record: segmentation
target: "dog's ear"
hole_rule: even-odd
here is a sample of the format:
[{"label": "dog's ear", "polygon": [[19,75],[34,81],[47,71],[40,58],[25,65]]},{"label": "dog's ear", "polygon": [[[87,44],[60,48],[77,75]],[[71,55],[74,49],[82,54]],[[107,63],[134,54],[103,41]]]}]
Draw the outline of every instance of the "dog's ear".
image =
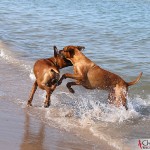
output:
[{"label": "dog's ear", "polygon": [[78,50],[81,51],[85,49],[85,47],[83,46],[77,46]]},{"label": "dog's ear", "polygon": [[53,46],[54,52],[54,57],[58,57],[56,56],[60,53],[59,52],[56,46]]}]

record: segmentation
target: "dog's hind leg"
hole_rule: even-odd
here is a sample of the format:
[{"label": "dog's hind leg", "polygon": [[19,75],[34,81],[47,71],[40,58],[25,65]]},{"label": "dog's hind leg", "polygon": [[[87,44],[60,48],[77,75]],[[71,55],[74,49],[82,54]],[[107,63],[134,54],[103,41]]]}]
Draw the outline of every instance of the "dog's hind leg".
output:
[{"label": "dog's hind leg", "polygon": [[29,99],[27,103],[28,106],[32,106],[32,103],[33,97],[38,85],[37,86],[37,81],[35,81],[32,88]]},{"label": "dog's hind leg", "polygon": [[115,88],[114,89],[115,93],[114,91],[114,100],[115,98],[114,103],[116,107],[120,107],[122,104],[126,109],[127,110],[128,110],[127,103],[127,90],[129,90],[125,87],[121,85],[121,86],[117,84]]},{"label": "dog's hind leg", "polygon": [[124,109],[128,110],[127,103],[127,90],[126,89],[122,89],[121,92],[121,97],[122,105],[126,108]]},{"label": "dog's hind leg", "polygon": [[44,107],[47,108],[49,107],[51,103],[51,99],[49,98],[51,98],[51,94],[52,94],[56,87],[56,84],[52,85],[51,87],[45,86],[44,89],[45,89],[47,94],[46,95],[46,99],[44,103]]},{"label": "dog's hind leg", "polygon": [[44,103],[44,107],[47,108],[49,107],[51,102],[50,98],[52,93],[50,88],[48,86],[46,89],[45,87],[46,93],[46,99]]},{"label": "dog's hind leg", "polygon": [[110,104],[114,104],[115,98],[116,100],[115,93],[114,89],[110,90],[110,91],[108,95],[108,103]]}]

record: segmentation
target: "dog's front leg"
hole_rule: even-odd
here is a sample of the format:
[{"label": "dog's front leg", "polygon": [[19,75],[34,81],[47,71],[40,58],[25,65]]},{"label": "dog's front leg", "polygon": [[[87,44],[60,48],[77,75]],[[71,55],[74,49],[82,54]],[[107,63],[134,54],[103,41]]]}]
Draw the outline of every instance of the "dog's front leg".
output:
[{"label": "dog's front leg", "polygon": [[75,92],[71,87],[71,86],[76,85],[80,85],[82,84],[78,81],[76,82],[68,82],[66,85],[69,90],[71,93],[75,93]]},{"label": "dog's front leg", "polygon": [[83,79],[83,76],[78,74],[72,74],[66,73],[65,75],[64,73],[58,82],[58,86],[59,85],[62,83],[63,79],[69,78],[74,79],[80,81],[84,80]]}]

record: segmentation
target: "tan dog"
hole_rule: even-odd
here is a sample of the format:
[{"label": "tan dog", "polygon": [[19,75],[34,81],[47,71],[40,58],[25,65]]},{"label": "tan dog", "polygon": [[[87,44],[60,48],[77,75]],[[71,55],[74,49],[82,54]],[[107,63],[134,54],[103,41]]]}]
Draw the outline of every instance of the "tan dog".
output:
[{"label": "tan dog", "polygon": [[81,51],[85,47],[71,46],[67,46],[61,51],[60,52],[64,57],[72,62],[74,69],[74,74],[67,73],[63,75],[59,81],[59,85],[61,83],[63,79],[69,78],[77,80],[76,82],[71,82],[67,83],[67,86],[70,92],[74,94],[74,90],[70,87],[73,85],[81,85],[86,88],[89,89],[96,89],[107,90],[109,93],[108,99],[110,103],[111,103],[118,107],[122,105],[125,106],[126,109],[128,109],[127,104],[127,96],[128,86],[130,86],[136,84],[140,79],[142,75],[142,73],[133,81],[128,83],[123,80],[122,78],[115,74],[103,69],[98,66],[84,55]]},{"label": "tan dog", "polygon": [[33,71],[36,78],[36,80],[33,85],[30,95],[27,105],[30,106],[32,106],[32,100],[35,92],[37,88],[37,86],[43,90],[45,90],[47,94],[46,97],[46,99],[44,103],[44,107],[49,107],[50,105],[50,97],[52,93],[55,89],[57,85],[57,81],[59,80],[59,69],[72,65],[70,61],[66,59],[61,55],[59,53],[56,46],[54,46],[54,57],[49,58],[45,59],[41,59],[36,61],[34,65]]}]

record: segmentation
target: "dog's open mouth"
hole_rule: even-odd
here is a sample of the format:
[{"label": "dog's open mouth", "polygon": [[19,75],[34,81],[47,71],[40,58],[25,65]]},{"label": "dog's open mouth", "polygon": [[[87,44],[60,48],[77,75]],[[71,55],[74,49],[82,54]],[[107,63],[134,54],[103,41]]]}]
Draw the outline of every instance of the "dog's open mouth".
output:
[{"label": "dog's open mouth", "polygon": [[68,65],[68,66],[72,66],[72,65],[71,61],[65,58],[63,58],[64,60]]}]

